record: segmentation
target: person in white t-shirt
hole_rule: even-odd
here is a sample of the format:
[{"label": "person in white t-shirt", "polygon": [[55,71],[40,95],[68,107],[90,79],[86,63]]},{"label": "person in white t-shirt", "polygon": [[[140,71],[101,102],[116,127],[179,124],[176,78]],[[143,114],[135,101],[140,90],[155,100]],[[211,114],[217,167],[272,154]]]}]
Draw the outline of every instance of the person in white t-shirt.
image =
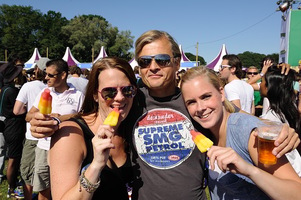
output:
[{"label": "person in white t-shirt", "polygon": [[[68,65],[64,60],[60,59],[56,59],[49,61],[46,65],[46,75],[47,85],[49,90],[52,97],[52,111],[50,117],[56,118],[62,115],[77,113],[80,111],[81,107],[84,97],[83,93],[77,90],[72,86],[67,84],[68,69]],[[50,138],[46,138],[39,140],[35,153],[36,153],[35,164],[35,169],[33,181],[34,189],[32,190],[40,192],[46,199],[51,199],[50,187],[49,166],[47,161],[47,157],[50,146]],[[45,89],[38,94],[32,106],[26,117],[26,121],[30,121],[37,111],[39,112],[38,106],[41,94]]]},{"label": "person in white t-shirt", "polygon": [[88,79],[81,77],[82,72],[80,68],[77,66],[71,66],[70,69],[71,78],[70,76],[67,80],[67,83],[71,83],[76,89],[80,91],[84,94],[86,94],[86,90],[88,82]]},{"label": "person in white t-shirt", "polygon": [[[19,115],[23,114],[28,111],[32,106],[35,99],[41,90],[45,88],[46,84],[44,83],[45,79],[45,75],[44,71],[46,68],[46,64],[50,59],[42,57],[37,62],[34,67],[35,78],[36,80],[25,83],[20,90],[16,99],[13,111],[15,115]],[[26,137],[25,142],[23,148],[21,161],[20,168],[21,176],[25,184],[25,187],[23,187],[24,195],[25,199],[29,199],[32,198],[32,192],[33,188],[32,183],[34,167],[35,159],[35,150],[38,140],[31,135],[30,127],[30,123],[28,121],[26,124]]]},{"label": "person in white t-shirt", "polygon": [[221,79],[225,80],[227,83],[224,88],[225,89],[226,97],[229,101],[233,103],[238,107],[244,111],[254,115],[255,114],[254,99],[254,90],[251,85],[242,80],[241,81],[242,75],[242,64],[238,56],[232,54],[228,54],[228,55],[223,56],[223,58],[221,66],[219,70],[219,72]]}]

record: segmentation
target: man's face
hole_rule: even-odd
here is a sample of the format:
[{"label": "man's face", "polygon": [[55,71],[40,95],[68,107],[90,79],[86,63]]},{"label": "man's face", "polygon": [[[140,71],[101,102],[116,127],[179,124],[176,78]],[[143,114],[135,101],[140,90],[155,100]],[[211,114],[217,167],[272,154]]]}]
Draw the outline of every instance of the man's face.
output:
[{"label": "man's face", "polygon": [[249,79],[257,75],[258,74],[258,70],[256,69],[255,69],[251,68],[253,69],[248,69],[247,74],[247,78]]},{"label": "man's face", "polygon": [[[152,58],[152,60],[149,65],[142,68],[140,68],[140,74],[143,81],[147,86],[152,94],[153,95],[165,96],[172,95],[167,92],[171,91],[171,93],[174,91],[176,82],[176,73],[179,69],[180,62],[176,62],[176,61],[173,57],[171,46],[170,42],[166,38],[162,38],[144,46],[142,50],[138,56],[140,58],[143,56],[153,56],[161,54],[169,55],[171,59],[169,64],[165,66],[161,65],[155,61],[156,57]],[[158,55],[157,59],[160,57]]]},{"label": "man's face", "polygon": [[220,70],[219,69],[219,74],[220,78],[224,80],[228,80],[228,79],[231,74],[230,67],[232,66],[229,66],[228,61],[229,60],[223,59],[221,65],[222,66]]},{"label": "man's face", "polygon": [[46,78],[48,87],[56,87],[54,88],[61,86],[61,84],[62,84],[64,80],[63,81],[62,74],[65,72],[59,73],[58,73],[57,69],[56,71],[56,66],[52,65],[51,65],[47,67],[46,68],[46,75],[45,80]]}]

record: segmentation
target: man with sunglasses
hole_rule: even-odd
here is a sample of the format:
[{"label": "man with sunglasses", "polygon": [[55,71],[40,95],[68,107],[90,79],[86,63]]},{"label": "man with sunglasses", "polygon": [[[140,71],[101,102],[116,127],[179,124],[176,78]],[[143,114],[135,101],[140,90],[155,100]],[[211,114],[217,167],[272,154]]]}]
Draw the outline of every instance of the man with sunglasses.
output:
[{"label": "man with sunglasses", "polygon": [[238,56],[232,54],[228,54],[228,55],[223,56],[223,58],[221,66],[219,72],[220,78],[226,81],[226,84],[224,88],[226,96],[227,99],[234,104],[239,108],[244,111],[251,114],[255,115],[254,98],[254,91],[251,85],[242,80],[241,79],[243,74],[242,69],[242,64]]},{"label": "man with sunglasses", "polygon": [[138,62],[140,75],[145,87],[139,89],[144,93],[140,97],[141,107],[135,115],[137,119],[133,120],[134,126],[132,138],[134,155],[138,155],[134,160],[134,169],[138,169],[136,172],[139,178],[134,185],[141,185],[137,192],[135,187],[132,195],[133,199],[137,198],[142,199],[188,199],[192,200],[201,199],[206,199],[206,195],[204,189],[205,154],[200,153],[193,143],[190,134],[190,130],[196,128],[204,133],[201,127],[193,122],[186,109],[179,89],[176,82],[176,74],[180,67],[181,53],[178,45],[172,37],[166,32],[155,30],[151,30],[146,32],[139,37],[135,44],[135,58]]},{"label": "man with sunglasses", "polygon": [[[45,79],[47,83],[48,88],[52,97],[52,111],[50,115],[45,117],[52,117],[56,120],[61,115],[72,116],[70,115],[80,111],[81,107],[84,97],[83,93],[77,90],[71,85],[67,85],[68,67],[67,62],[61,59],[53,59],[46,63]],[[41,196],[45,199],[51,199],[50,187],[49,168],[48,164],[47,159],[48,152],[50,148],[50,138],[39,139],[35,152],[35,168],[33,178],[33,191],[40,192]],[[44,88],[37,96],[34,101],[33,105],[27,114],[26,119],[29,122],[37,112],[39,112],[38,106],[41,95],[44,90]]]},{"label": "man with sunglasses", "polygon": [[248,81],[253,79],[253,78],[259,74],[258,69],[258,68],[254,66],[249,66],[246,73],[247,78],[247,83],[248,83],[253,87],[254,91],[254,101],[255,111],[255,115],[259,117],[262,113],[262,109],[263,99],[261,96],[259,89],[260,89],[260,82],[262,81],[258,80],[256,83],[250,84]]}]

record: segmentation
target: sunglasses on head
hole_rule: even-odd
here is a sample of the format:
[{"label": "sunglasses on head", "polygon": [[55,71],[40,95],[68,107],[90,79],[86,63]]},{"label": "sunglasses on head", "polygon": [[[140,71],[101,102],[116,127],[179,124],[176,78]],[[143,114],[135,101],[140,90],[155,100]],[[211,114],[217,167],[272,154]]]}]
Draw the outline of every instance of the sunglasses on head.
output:
[{"label": "sunglasses on head", "polygon": [[247,72],[247,75],[257,75],[259,73],[257,72]]},{"label": "sunglasses on head", "polygon": [[158,55],[150,56],[142,56],[138,58],[138,65],[142,68],[147,68],[151,63],[153,59],[154,59],[157,64],[162,67],[164,67],[170,65],[172,56],[171,58],[168,54],[156,54]]},{"label": "sunglasses on head", "polygon": [[108,87],[104,88],[100,91],[98,91],[101,95],[104,100],[110,100],[114,98],[115,98],[118,93],[118,88],[120,88],[122,95],[128,98],[133,98],[136,94],[136,87],[132,86],[124,86],[122,87]]},{"label": "sunglasses on head", "polygon": [[221,71],[226,68],[231,68],[231,66],[229,65],[220,65],[219,70]]}]

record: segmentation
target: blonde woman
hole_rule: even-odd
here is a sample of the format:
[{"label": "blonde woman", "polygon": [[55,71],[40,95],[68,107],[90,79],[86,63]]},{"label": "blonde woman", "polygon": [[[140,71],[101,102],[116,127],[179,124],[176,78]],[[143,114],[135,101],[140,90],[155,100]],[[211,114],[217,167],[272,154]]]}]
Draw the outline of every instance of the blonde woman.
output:
[{"label": "blonde woman", "polygon": [[207,154],[210,160],[209,181],[209,187],[212,200],[221,199],[298,199],[301,194],[301,180],[298,176],[285,156],[279,158],[277,164],[270,166],[264,165],[258,162],[257,143],[256,136],[254,130],[260,121],[257,117],[241,113],[232,113],[231,105],[225,98],[224,90],[219,79],[213,71],[205,67],[197,67],[188,70],[182,78],[182,82],[181,87],[185,104],[191,116],[201,125],[211,131],[215,146],[211,147]]}]

